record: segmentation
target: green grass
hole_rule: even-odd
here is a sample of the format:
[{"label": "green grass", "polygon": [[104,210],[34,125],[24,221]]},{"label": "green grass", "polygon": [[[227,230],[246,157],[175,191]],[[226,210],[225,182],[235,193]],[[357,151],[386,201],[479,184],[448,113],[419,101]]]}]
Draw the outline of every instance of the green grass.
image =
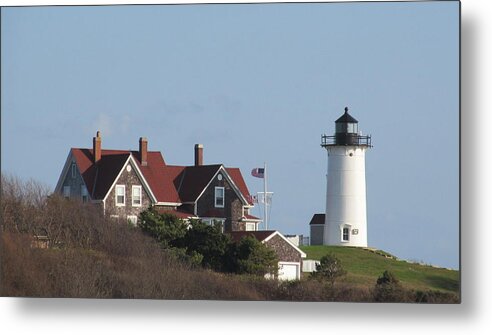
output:
[{"label": "green grass", "polygon": [[340,260],[345,270],[347,270],[347,275],[344,281],[355,285],[372,287],[376,282],[377,278],[386,270],[393,272],[401,282],[403,286],[409,289],[424,290],[439,290],[445,292],[459,293],[459,272],[455,270],[451,270],[424,265],[411,263],[396,259],[396,257],[380,250],[374,251],[360,248],[350,247],[326,246],[302,246],[301,248],[307,255],[307,259],[319,260],[324,255],[331,253],[335,254]]}]

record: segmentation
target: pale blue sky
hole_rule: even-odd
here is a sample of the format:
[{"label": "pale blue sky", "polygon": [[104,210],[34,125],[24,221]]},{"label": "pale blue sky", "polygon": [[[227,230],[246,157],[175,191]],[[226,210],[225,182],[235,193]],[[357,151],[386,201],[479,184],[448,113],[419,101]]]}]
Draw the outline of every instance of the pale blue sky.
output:
[{"label": "pale blue sky", "polygon": [[137,149],[139,136],[148,137],[150,150],[160,150],[168,164],[193,165],[193,144],[204,143],[204,163],[219,163],[240,168],[252,193],[262,190],[262,180],[250,176],[250,170],[267,162],[269,169],[269,188],[275,192],[270,226],[286,234],[309,233],[308,223],[313,214],[324,212],[327,158],[325,150],[319,146],[321,134],[334,132],[334,122],[348,105],[362,132],[372,134],[374,147],[366,155],[369,245],[408,259],[457,268],[459,251],[459,71],[459,3],[442,1],[417,3],[364,3],[70,7],[2,8],[1,92],[2,170],[25,179],[33,178],[54,188],[70,147],[90,147],[96,130],[102,131],[104,149]]}]

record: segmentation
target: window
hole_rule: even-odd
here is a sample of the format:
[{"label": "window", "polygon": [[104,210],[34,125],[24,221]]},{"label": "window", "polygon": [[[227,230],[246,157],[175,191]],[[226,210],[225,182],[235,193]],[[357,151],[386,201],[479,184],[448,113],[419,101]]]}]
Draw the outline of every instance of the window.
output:
[{"label": "window", "polygon": [[139,207],[142,205],[142,193],[141,186],[138,185],[138,186],[133,185],[132,188],[132,206]]},{"label": "window", "polygon": [[254,231],[256,230],[255,223],[246,223],[246,231]]},{"label": "window", "polygon": [[127,218],[129,224],[135,226],[137,225],[137,221],[138,219],[136,215],[128,215]]},{"label": "window", "polygon": [[88,202],[88,191],[85,185],[82,185],[81,188],[81,192],[82,202],[84,203]]},{"label": "window", "polygon": [[63,197],[68,198],[70,197],[70,186],[64,186],[63,189]]},{"label": "window", "polygon": [[357,124],[355,123],[348,123],[347,126],[347,133],[357,133]]},{"label": "window", "polygon": [[223,208],[224,206],[224,187],[215,187],[215,207]]},{"label": "window", "polygon": [[116,185],[116,206],[125,206],[125,186],[123,185]]},{"label": "window", "polygon": [[72,178],[75,178],[76,176],[76,165],[73,163],[71,167],[71,174]]},{"label": "window", "polygon": [[348,242],[349,240],[349,233],[350,229],[348,227],[344,227],[343,230],[342,237],[342,241]]},{"label": "window", "polygon": [[219,227],[219,229],[223,234],[224,230],[224,220],[216,219],[215,219],[211,220],[211,222],[212,226]]}]

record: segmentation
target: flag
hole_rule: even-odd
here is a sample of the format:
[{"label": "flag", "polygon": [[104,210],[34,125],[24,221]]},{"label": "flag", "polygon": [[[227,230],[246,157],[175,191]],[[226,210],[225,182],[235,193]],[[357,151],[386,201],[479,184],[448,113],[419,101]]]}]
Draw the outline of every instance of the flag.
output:
[{"label": "flag", "polygon": [[251,173],[252,175],[253,176],[259,178],[264,178],[264,168],[257,168],[253,169]]}]

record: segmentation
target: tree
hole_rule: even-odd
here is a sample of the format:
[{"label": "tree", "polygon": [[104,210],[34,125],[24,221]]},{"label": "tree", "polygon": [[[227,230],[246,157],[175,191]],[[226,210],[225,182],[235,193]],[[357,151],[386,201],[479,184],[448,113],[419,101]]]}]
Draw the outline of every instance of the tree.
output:
[{"label": "tree", "polygon": [[144,232],[158,241],[163,248],[175,247],[178,240],[184,237],[187,231],[187,227],[185,223],[174,215],[166,213],[160,214],[152,207],[150,207],[146,210],[141,212],[139,216],[138,225],[142,230]]},{"label": "tree", "polygon": [[396,276],[392,272],[385,270],[382,276],[378,277],[374,290],[374,297],[375,301],[380,302],[402,302],[406,301],[406,295],[404,290]]},{"label": "tree", "polygon": [[269,274],[276,276],[278,272],[278,258],[274,251],[253,237],[251,236],[245,236],[237,244],[232,246],[229,252],[229,264],[231,264],[234,272],[241,274],[250,274],[259,276],[263,276]]},{"label": "tree", "polygon": [[343,268],[340,260],[332,253],[324,256],[320,258],[320,263],[316,265],[316,271],[311,273],[311,278],[315,279],[319,281],[327,281],[333,286],[336,279],[342,276],[346,275],[346,272]]},{"label": "tree", "polygon": [[189,228],[183,237],[177,241],[176,246],[186,249],[186,253],[190,256],[196,256],[197,253],[203,256],[201,264],[205,267],[213,269],[217,271],[223,271],[226,251],[228,250],[228,246],[231,242],[228,236],[224,235],[221,231],[220,227],[207,225],[200,220],[191,220]]}]

